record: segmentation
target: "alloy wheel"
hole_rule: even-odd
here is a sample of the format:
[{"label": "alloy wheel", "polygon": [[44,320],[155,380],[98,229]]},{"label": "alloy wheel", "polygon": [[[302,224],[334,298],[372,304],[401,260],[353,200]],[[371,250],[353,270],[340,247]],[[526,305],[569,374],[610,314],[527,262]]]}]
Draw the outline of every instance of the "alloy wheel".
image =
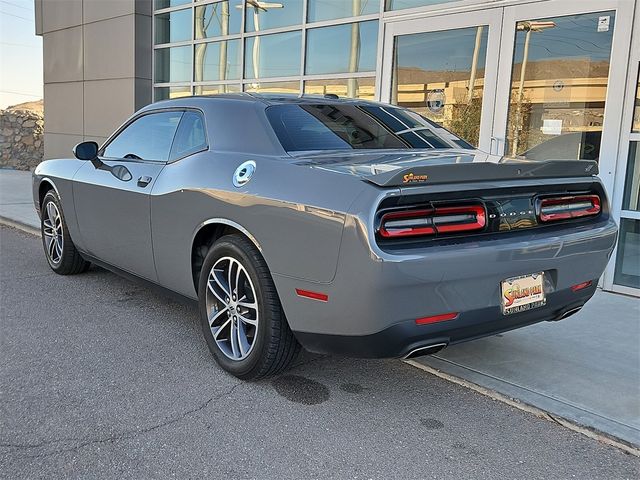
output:
[{"label": "alloy wheel", "polygon": [[217,260],[210,271],[207,281],[206,304],[210,329],[217,346],[224,355],[234,361],[239,361],[247,358],[256,343],[259,320],[259,316],[256,292],[253,284],[246,270],[238,260],[227,256]]},{"label": "alloy wheel", "polygon": [[43,223],[43,231],[45,242],[47,256],[52,263],[56,265],[61,262],[64,243],[63,233],[62,218],[56,205],[52,200],[46,204],[44,212]]}]

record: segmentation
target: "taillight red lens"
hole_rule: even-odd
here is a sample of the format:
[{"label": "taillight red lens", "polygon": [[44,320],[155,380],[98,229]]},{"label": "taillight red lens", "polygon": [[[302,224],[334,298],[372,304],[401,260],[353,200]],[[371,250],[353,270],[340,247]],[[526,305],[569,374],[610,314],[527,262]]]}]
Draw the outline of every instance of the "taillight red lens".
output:
[{"label": "taillight red lens", "polygon": [[379,232],[382,237],[389,238],[421,236],[482,230],[486,224],[486,213],[484,207],[479,205],[438,207],[430,209],[401,211],[387,213],[382,216]]},{"label": "taillight red lens", "polygon": [[570,289],[574,292],[576,292],[592,286],[593,282],[591,281],[587,281],[571,286]]},{"label": "taillight red lens", "polygon": [[546,222],[576,218],[596,215],[600,213],[601,209],[601,203],[599,195],[581,195],[577,196],[570,196],[547,198],[541,200],[539,206],[539,214],[541,222]]}]

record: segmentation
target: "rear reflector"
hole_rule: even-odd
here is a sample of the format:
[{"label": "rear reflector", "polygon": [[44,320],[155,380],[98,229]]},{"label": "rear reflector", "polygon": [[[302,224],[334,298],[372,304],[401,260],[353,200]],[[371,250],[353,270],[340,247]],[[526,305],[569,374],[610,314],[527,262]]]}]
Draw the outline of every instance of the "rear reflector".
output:
[{"label": "rear reflector", "polygon": [[596,215],[600,213],[601,209],[601,203],[599,195],[582,195],[578,196],[570,196],[549,198],[545,198],[540,201],[539,208],[539,214],[541,222],[548,222]]},{"label": "rear reflector", "polygon": [[570,287],[573,292],[576,292],[589,287],[592,286],[592,281],[586,281]]},{"label": "rear reflector", "polygon": [[433,316],[416,319],[415,322],[416,324],[421,325],[436,323],[446,321],[453,320],[457,318],[459,314],[456,312],[441,314]]},{"label": "rear reflector", "polygon": [[486,215],[484,207],[479,205],[441,207],[418,210],[411,210],[387,213],[382,216],[379,231],[380,235],[386,238],[421,236],[482,230],[486,223]]},{"label": "rear reflector", "polygon": [[326,302],[328,301],[328,295],[323,293],[316,292],[299,289],[295,289],[298,296],[308,298],[315,300]]}]

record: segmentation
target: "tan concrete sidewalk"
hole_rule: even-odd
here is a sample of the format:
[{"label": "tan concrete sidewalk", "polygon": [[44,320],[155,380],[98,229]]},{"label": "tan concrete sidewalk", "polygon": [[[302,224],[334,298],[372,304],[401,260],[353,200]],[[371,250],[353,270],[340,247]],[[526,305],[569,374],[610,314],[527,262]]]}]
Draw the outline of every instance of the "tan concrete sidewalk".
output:
[{"label": "tan concrete sidewalk", "polygon": [[435,356],[418,359],[420,363],[487,388],[588,428],[596,430],[640,447],[640,299],[606,292],[598,291],[578,314],[559,322],[546,322],[503,334],[449,347]]}]

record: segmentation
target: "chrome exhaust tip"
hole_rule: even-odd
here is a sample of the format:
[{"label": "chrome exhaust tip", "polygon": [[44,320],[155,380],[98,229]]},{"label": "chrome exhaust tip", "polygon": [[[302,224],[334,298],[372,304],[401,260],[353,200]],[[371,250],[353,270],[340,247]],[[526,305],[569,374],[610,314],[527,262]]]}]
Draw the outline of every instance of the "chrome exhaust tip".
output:
[{"label": "chrome exhaust tip", "polygon": [[440,351],[445,348],[449,344],[442,342],[440,343],[432,344],[416,348],[410,351],[407,355],[403,357],[404,360],[414,358],[421,356],[431,355],[436,353]]},{"label": "chrome exhaust tip", "polygon": [[564,312],[557,317],[556,316],[556,320],[562,320],[578,312],[582,309],[582,306],[578,306],[580,307],[575,307],[568,310]]}]

